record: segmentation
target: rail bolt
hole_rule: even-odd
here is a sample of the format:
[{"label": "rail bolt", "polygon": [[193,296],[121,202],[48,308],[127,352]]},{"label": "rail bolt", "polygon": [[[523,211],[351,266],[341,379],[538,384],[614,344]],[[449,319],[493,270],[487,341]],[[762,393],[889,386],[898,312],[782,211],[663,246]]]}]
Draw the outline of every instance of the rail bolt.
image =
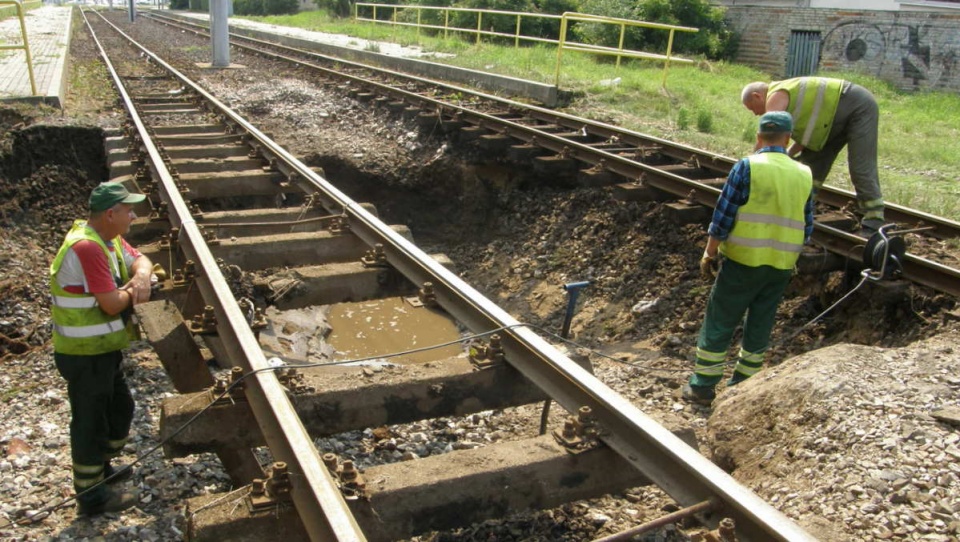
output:
[{"label": "rail bolt", "polygon": [[367,252],[361,259],[362,264],[366,267],[382,267],[387,265],[387,261],[383,245],[379,243],[374,245],[373,249]]},{"label": "rail bolt", "polygon": [[577,436],[577,423],[571,419],[567,419],[564,423],[563,431],[562,434],[565,439],[571,440]]},{"label": "rail bolt", "polygon": [[322,455],[322,460],[324,464],[330,471],[335,473],[339,465],[338,457],[333,453],[326,453]]},{"label": "rail bolt", "polygon": [[201,321],[202,327],[206,329],[216,328],[217,322],[215,311],[213,305],[206,305],[203,310]]},{"label": "rail bolt", "polygon": [[341,479],[346,483],[351,483],[356,481],[358,477],[359,473],[355,467],[353,460],[344,460],[342,464]]},{"label": "rail bolt", "polygon": [[255,496],[261,496],[265,493],[266,484],[265,480],[257,478],[253,480],[251,484],[251,494]]},{"label": "rail bolt", "polygon": [[723,518],[718,525],[718,534],[722,542],[736,542],[735,523],[732,518]]},{"label": "rail bolt", "polygon": [[433,307],[437,305],[436,295],[434,290],[433,283],[429,282],[424,282],[422,287],[418,293],[418,298],[424,305]]},{"label": "rail bolt", "polygon": [[501,341],[501,336],[498,334],[493,334],[490,338],[488,357],[491,361],[502,362],[504,357],[503,349]]}]

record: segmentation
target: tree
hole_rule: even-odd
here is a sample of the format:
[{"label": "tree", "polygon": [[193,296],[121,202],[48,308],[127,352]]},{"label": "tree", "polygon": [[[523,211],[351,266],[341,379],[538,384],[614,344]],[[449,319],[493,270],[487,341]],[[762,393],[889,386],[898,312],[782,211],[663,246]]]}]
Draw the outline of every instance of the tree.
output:
[{"label": "tree", "polygon": [[[701,54],[711,59],[731,58],[736,51],[737,43],[736,35],[726,24],[723,8],[711,5],[707,0],[643,0],[636,2],[624,2],[616,0],[581,0],[580,11],[584,13],[699,28],[697,33],[675,32],[673,52],[691,55]],[[665,52],[669,36],[667,31],[634,27],[626,30],[624,48],[654,52]],[[620,30],[618,26],[588,23],[581,23],[575,28],[576,35],[586,43],[616,47],[618,43]]]}]

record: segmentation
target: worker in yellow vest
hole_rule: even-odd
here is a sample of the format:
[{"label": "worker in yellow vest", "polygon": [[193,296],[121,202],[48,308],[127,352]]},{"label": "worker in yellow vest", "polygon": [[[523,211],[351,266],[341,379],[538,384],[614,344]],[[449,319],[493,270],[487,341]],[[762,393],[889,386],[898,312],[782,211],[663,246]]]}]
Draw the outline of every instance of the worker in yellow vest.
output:
[{"label": "worker in yellow vest", "polygon": [[123,358],[122,349],[129,345],[132,327],[130,316],[133,305],[150,300],[152,263],[121,237],[127,233],[134,218],[133,204],[144,201],[144,194],[132,194],[120,183],[112,182],[99,184],[92,192],[89,201],[89,219],[75,221],[50,267],[54,354],[57,369],[67,382],[68,396],[72,415],[70,434],[74,482],[80,515],[122,511],[138,503],[136,495],[106,487],[131,476],[130,467],[114,470],[109,461],[120,454],[126,442],[134,411],[134,402],[120,366]]},{"label": "worker in yellow vest", "polygon": [[753,82],[744,87],[741,97],[743,105],[757,116],[770,111],[785,111],[791,114],[794,122],[793,143],[787,153],[810,167],[816,190],[822,186],[835,160],[845,145],[848,150],[848,163],[850,178],[856,192],[859,209],[863,215],[861,223],[861,234],[868,237],[877,231],[884,222],[884,203],[879,181],[877,160],[879,111],[876,100],[867,89],[845,80],[820,77],[798,77],[768,84],[764,82]]},{"label": "worker in yellow vest", "polygon": [[743,320],[743,338],[735,370],[727,385],[735,385],[755,374],[761,369],[774,323],[776,312],[803,246],[813,232],[813,209],[812,176],[808,167],[791,159],[785,152],[792,130],[792,118],[787,112],[768,112],[761,116],[757,136],[757,153],[737,162],[731,170],[717,203],[708,232],[708,239],[701,261],[701,271],[707,279],[715,279],[698,339],[694,372],[681,392],[685,400],[709,405],[715,397],[715,387],[723,378],[726,355],[736,328]]}]

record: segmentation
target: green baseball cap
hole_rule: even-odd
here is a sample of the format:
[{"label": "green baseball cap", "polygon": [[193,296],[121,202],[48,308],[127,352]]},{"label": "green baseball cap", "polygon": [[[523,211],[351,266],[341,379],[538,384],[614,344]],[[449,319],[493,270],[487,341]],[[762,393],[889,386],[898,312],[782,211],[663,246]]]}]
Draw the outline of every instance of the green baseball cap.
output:
[{"label": "green baseball cap", "polygon": [[123,203],[132,204],[144,201],[147,197],[143,194],[130,193],[122,183],[118,182],[103,182],[96,187],[92,192],[89,199],[89,207],[92,212],[102,212],[110,208],[119,203]]},{"label": "green baseball cap", "polygon": [[790,114],[783,111],[774,111],[763,114],[759,121],[759,133],[788,133],[793,131],[793,122]]}]

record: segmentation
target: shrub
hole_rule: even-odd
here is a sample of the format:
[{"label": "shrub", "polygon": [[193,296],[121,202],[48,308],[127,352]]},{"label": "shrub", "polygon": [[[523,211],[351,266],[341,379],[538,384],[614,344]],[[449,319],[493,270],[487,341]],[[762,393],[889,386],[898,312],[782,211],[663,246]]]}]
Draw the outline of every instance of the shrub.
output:
[{"label": "shrub", "polygon": [[[297,0],[235,0],[234,5],[234,12],[238,15],[254,15],[258,16],[271,15],[292,14],[298,12],[298,4]],[[206,2],[209,0],[202,0]]]},{"label": "shrub", "polygon": [[678,112],[677,122],[677,126],[679,130],[687,130],[690,125],[690,115],[689,110],[684,107],[681,107]]},{"label": "shrub", "polygon": [[[337,17],[351,17],[353,13],[354,0],[314,0],[317,8]],[[383,0],[377,3],[385,3]]]},{"label": "shrub", "polygon": [[703,133],[712,133],[713,129],[713,119],[712,114],[709,110],[703,109],[698,109],[696,122],[697,130]]}]

